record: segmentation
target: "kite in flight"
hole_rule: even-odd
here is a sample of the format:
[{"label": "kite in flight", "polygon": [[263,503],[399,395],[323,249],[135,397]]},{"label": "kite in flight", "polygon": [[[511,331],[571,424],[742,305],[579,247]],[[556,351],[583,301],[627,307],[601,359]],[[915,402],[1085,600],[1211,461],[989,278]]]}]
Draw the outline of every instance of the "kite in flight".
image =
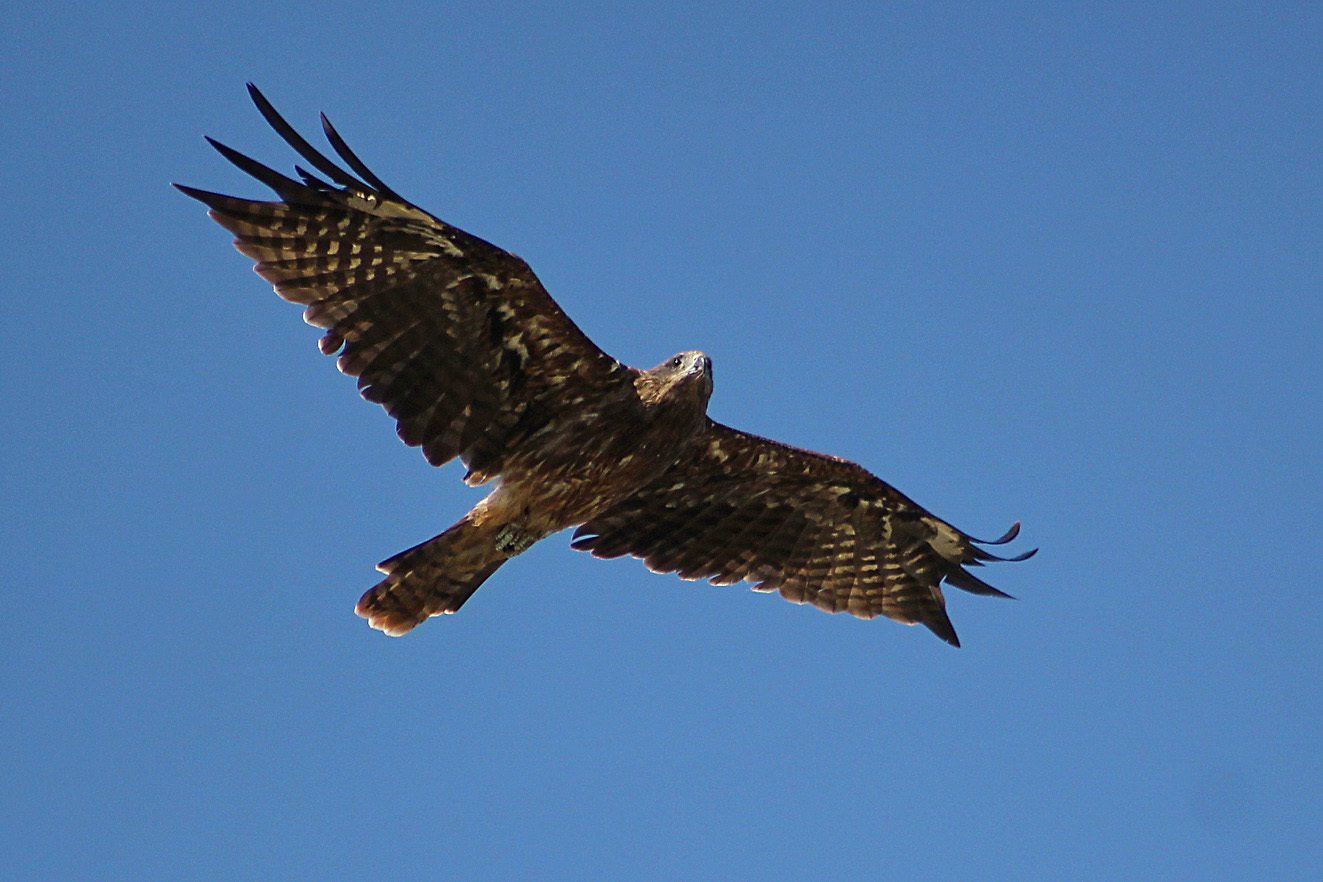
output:
[{"label": "kite in flight", "polygon": [[705,414],[713,386],[712,361],[700,351],[683,352],[646,371],[626,366],[603,352],[561,310],[522,259],[438,219],[399,196],[364,165],[323,115],[324,134],[352,175],[300,137],[251,83],[248,92],[267,122],[311,167],[293,180],[212,139],[207,139],[227,160],[274,191],[280,201],[256,201],[175,185],[210,208],[209,216],[236,236],[235,246],[283,299],[305,306],[305,321],[326,331],[319,348],[356,380],[363,398],[384,406],[405,444],[419,447],[432,466],[460,457],[470,486],[498,479],[494,490],[451,528],[377,566],[387,577],[364,594],[355,611],[384,633],[401,636],[430,616],[456,611],[503,563],[550,534],[576,526],[571,547],[602,557],[637,556],[653,571],[725,585],[738,582],[831,612],[924,625],[949,644],[959,646],[939,585],[943,582],[976,594],[1007,596],[965,569],[1002,559],[977,546],[1006,544],[1018,535],[1018,522],[998,541],[978,541],[934,516],[854,462],[782,444],[722,425]]}]

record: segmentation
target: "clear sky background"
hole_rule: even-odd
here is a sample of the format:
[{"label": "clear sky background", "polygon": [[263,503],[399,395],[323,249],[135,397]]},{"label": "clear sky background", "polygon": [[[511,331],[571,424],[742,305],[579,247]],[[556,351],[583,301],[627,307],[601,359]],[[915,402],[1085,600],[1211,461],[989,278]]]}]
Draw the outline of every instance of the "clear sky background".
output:
[{"label": "clear sky background", "polygon": [[[1319,878],[1323,805],[1321,485],[1323,294],[1323,16],[1317,4],[825,4],[438,3],[391,5],[205,3],[10,6],[0,13],[5,341],[0,353],[4,616],[0,636],[0,863],[13,878]],[[461,612],[392,641],[351,612],[377,561],[440,531],[479,499],[454,466],[433,470],[315,349],[316,337],[227,244],[230,237],[166,182],[266,197],[202,142],[205,132],[287,171],[294,160],[247,101],[251,79],[310,137],[321,109],[385,181],[422,206],[527,258],[569,314],[607,351],[637,366],[700,347],[716,361],[715,418],[754,432],[855,459],[965,531],[995,537],[1017,518],[1037,558],[986,572],[1015,602],[948,592],[963,650],[886,620],[865,622],[577,554],[556,536],[504,567]]]}]

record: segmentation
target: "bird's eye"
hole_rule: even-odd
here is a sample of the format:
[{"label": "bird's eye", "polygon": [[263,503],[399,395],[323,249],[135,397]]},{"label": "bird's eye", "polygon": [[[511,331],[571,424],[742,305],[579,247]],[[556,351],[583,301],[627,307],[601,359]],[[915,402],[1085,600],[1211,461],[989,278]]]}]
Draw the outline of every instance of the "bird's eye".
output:
[{"label": "bird's eye", "polygon": [[678,357],[673,358],[670,363],[673,368],[678,368],[682,366],[682,358]]}]

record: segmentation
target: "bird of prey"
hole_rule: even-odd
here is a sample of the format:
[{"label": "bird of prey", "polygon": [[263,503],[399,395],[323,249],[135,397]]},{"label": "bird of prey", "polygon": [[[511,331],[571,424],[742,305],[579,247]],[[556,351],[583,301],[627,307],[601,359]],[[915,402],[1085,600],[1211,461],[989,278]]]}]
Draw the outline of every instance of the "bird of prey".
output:
[{"label": "bird of prey", "polygon": [[628,366],[601,351],[558,306],[523,260],[428,213],[397,194],[364,165],[323,115],[324,134],[347,171],[302,138],[251,83],[248,92],[266,121],[309,164],[293,180],[210,138],[223,157],[274,191],[279,201],[258,201],[175,185],[202,203],[283,299],[303,305],[305,321],[326,331],[319,348],[358,381],[360,393],[396,419],[399,437],[437,466],[460,457],[470,486],[496,481],[494,490],[448,530],[379,564],[386,577],[362,596],[355,611],[381,632],[401,636],[430,616],[457,611],[503,563],[552,533],[576,526],[571,546],[606,559],[632,554],[654,571],[726,585],[738,582],[828,611],[923,624],[953,647],[960,643],[945,610],[941,582],[978,594],[1006,596],[967,570],[999,558],[982,548],[1015,539],[1019,522],[997,541],[978,541],[936,517],[854,462],[765,439],[715,422],[705,413],[713,387],[712,360],[700,351],[684,351],[645,371]]}]

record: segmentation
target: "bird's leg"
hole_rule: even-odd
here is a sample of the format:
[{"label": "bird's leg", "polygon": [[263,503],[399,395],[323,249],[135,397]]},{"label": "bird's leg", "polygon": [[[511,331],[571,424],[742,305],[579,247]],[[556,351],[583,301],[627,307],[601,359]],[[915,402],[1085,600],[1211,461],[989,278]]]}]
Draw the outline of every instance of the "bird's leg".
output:
[{"label": "bird's leg", "polygon": [[495,541],[495,547],[497,551],[509,557],[515,556],[526,550],[542,537],[537,533],[526,529],[516,524],[506,524],[501,527],[497,533]]}]

